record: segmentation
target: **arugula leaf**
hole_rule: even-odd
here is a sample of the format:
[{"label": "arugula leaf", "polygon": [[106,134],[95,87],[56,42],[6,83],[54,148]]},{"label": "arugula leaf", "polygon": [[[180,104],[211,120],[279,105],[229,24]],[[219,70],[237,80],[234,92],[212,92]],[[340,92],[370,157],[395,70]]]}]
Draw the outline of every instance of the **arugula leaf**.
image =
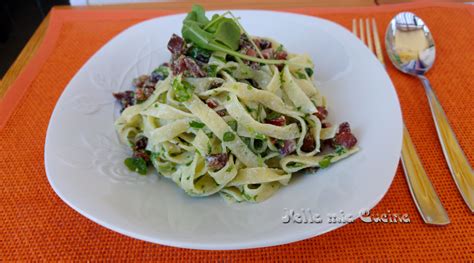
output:
[{"label": "arugula leaf", "polygon": [[272,60],[259,58],[246,55],[236,51],[238,49],[241,31],[234,19],[223,17],[225,16],[214,16],[212,21],[209,21],[205,14],[204,9],[198,5],[194,5],[191,12],[186,17],[183,22],[183,26],[181,32],[183,37],[187,42],[204,49],[212,51],[220,51],[230,55],[251,61],[267,64],[283,64],[287,62],[284,60]]},{"label": "arugula leaf", "polygon": [[191,12],[189,12],[184,21],[184,22],[189,21],[193,21],[203,26],[207,25],[209,23],[209,19],[205,16],[205,11],[203,7],[199,5],[193,5],[192,8]]},{"label": "arugula leaf", "polygon": [[126,158],[124,161],[125,166],[131,171],[136,172],[142,175],[146,175],[147,171],[147,166],[146,162],[143,158],[137,157],[129,157],[131,158]]},{"label": "arugula leaf", "polygon": [[216,32],[214,34],[214,40],[224,45],[233,50],[237,50],[239,47],[240,33],[240,29],[236,23],[232,19],[228,18],[222,18],[218,24]]}]

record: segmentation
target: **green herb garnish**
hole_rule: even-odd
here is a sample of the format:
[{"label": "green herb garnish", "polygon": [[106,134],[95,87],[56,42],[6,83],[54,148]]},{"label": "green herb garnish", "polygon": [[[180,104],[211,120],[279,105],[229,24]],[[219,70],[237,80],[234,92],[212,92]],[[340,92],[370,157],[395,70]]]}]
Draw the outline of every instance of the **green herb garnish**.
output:
[{"label": "green herb garnish", "polygon": [[209,65],[208,65],[207,69],[208,77],[215,77],[217,76],[217,72],[218,66],[213,64]]},{"label": "green herb garnish", "polygon": [[235,134],[232,132],[225,132],[223,136],[223,141],[226,142],[233,141],[235,138]]},{"label": "green herb garnish", "polygon": [[131,158],[126,158],[124,161],[125,166],[131,171],[136,172],[142,175],[146,175],[147,173],[147,166],[146,162],[143,158],[137,157],[129,157]]},{"label": "green herb garnish", "polygon": [[327,168],[331,163],[331,159],[335,157],[331,155],[328,155],[324,157],[319,163],[319,167],[322,168]]},{"label": "green herb garnish", "polygon": [[296,71],[295,73],[297,78],[300,79],[307,79],[306,75],[300,71]]},{"label": "green herb garnish", "polygon": [[192,121],[189,123],[190,127],[194,128],[199,129],[203,128],[205,125],[204,123],[196,121]]},{"label": "green herb garnish", "polygon": [[312,76],[314,72],[312,71],[314,70],[308,67],[307,67],[304,69],[306,73],[310,78]]},{"label": "green herb garnish", "polygon": [[288,162],[287,167],[291,168],[295,168],[302,167],[305,165],[303,163],[295,162],[291,162],[293,163],[289,163]]},{"label": "green herb garnish", "polygon": [[232,130],[236,131],[237,129],[237,121],[232,119],[233,120],[229,120],[227,123],[232,129]]},{"label": "green herb garnish", "polygon": [[339,156],[347,152],[346,148],[340,145],[337,145],[335,149],[336,154],[340,155]]},{"label": "green herb garnish", "polygon": [[181,81],[179,80],[181,79],[177,78],[173,81],[172,85],[175,95],[176,100],[180,102],[188,101],[192,96],[194,90],[194,86],[193,86],[189,83],[185,81]]},{"label": "green herb garnish", "polygon": [[210,51],[218,51],[243,59],[260,63],[271,64],[282,64],[286,62],[282,60],[272,60],[259,58],[246,55],[238,52],[241,30],[237,22],[232,18],[225,17],[226,13],[222,15],[214,15],[210,21],[206,16],[204,8],[199,5],[193,5],[191,12],[189,12],[183,22],[182,33],[183,38],[189,43],[193,43],[197,47]]},{"label": "green herb garnish", "polygon": [[153,74],[158,74],[158,73],[162,75],[165,80],[168,77],[169,73],[168,67],[162,65],[157,68],[153,70],[152,74],[155,73]]},{"label": "green herb garnish", "polygon": [[265,140],[267,137],[263,134],[259,134],[259,133],[255,135],[255,138],[261,140]]}]

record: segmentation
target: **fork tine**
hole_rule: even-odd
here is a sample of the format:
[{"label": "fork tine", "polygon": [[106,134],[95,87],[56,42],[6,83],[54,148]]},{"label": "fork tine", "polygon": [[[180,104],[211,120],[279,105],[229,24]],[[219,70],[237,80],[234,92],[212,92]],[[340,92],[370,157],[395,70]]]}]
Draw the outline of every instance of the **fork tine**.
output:
[{"label": "fork tine", "polygon": [[371,52],[375,54],[373,47],[372,40],[371,32],[371,28],[369,23],[369,19],[367,17],[365,21],[366,27],[367,44],[368,48],[372,51]]},{"label": "fork tine", "polygon": [[352,20],[352,31],[355,36],[358,37],[357,30],[357,22],[355,18]]},{"label": "fork tine", "polygon": [[363,23],[363,19],[359,19],[359,24],[360,38],[363,43],[366,44],[365,38],[364,27]]},{"label": "fork tine", "polygon": [[375,50],[376,55],[380,62],[385,66],[384,59],[381,47],[380,40],[378,33],[376,22],[374,18],[372,18],[372,25],[374,38]]}]

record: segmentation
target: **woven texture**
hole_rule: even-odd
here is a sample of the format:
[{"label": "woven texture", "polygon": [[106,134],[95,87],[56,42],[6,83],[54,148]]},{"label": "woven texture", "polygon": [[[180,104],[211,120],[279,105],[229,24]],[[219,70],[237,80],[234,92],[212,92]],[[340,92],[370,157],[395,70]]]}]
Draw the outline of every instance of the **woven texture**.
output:
[{"label": "woven texture", "polygon": [[[372,214],[392,212],[410,214],[411,224],[369,224],[358,221],[321,236],[291,244],[268,248],[237,251],[198,251],[168,247],[136,240],[111,231],[92,222],[79,214],[62,202],[49,185],[45,174],[43,148],[48,122],[56,102],[64,88],[80,67],[105,43],[124,29],[147,18],[162,15],[158,10],[138,16],[141,11],[126,11],[108,20],[106,15],[92,18],[86,11],[60,11],[54,10],[50,27],[57,27],[59,34],[54,48],[31,83],[24,83],[29,86],[0,134],[0,261],[41,259],[39,260],[83,260],[118,259],[174,261],[233,260],[314,260],[381,259],[391,258],[396,259],[474,260],[474,219],[463,202],[450,175],[439,144],[426,97],[420,82],[414,78],[399,73],[391,65],[387,68],[399,95],[405,121],[427,171],[451,219],[451,224],[444,227],[434,227],[425,225],[420,217],[412,200],[400,166],[391,187],[381,202],[372,210]],[[400,6],[382,9],[373,9],[342,11],[324,11],[317,9],[291,10],[328,19],[350,28],[353,17],[375,17],[379,26],[379,34],[383,37],[384,27],[398,11],[410,9],[423,18],[433,32],[437,46],[437,61],[428,76],[443,106],[455,132],[471,164],[474,163],[474,77],[474,24],[472,9],[460,6]]]}]

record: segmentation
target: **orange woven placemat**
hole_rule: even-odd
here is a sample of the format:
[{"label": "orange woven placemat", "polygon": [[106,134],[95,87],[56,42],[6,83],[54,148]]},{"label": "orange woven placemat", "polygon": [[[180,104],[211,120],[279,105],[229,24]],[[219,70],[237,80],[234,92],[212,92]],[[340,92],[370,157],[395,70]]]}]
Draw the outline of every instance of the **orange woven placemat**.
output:
[{"label": "orange woven placemat", "polygon": [[[324,235],[296,243],[268,248],[237,251],[198,251],[168,247],[136,240],[111,231],[96,224],[75,212],[59,199],[49,185],[45,173],[43,159],[43,148],[48,121],[57,100],[67,83],[90,56],[114,36],[126,28],[145,19],[167,14],[161,11],[73,11],[53,10],[47,38],[39,53],[10,89],[8,94],[0,104],[1,116],[6,122],[0,133],[0,261],[37,259],[48,260],[80,260],[121,259],[174,261],[195,260],[309,260],[317,258],[322,260],[373,259],[395,258],[400,259],[474,260],[474,218],[463,202],[450,175],[437,139],[436,132],[422,87],[418,80],[398,73],[391,65],[387,67],[400,97],[405,120],[427,171],[451,219],[451,224],[444,227],[434,227],[423,224],[412,201],[400,167],[389,191],[380,203],[372,210],[372,214],[385,213],[408,213],[412,222],[408,224],[369,224],[358,221]],[[473,8],[462,5],[442,4],[433,5],[417,4],[363,9],[320,9],[290,10],[295,12],[319,16],[336,22],[349,28],[353,17],[375,17],[379,25],[386,25],[396,12],[404,10],[414,11],[425,20],[433,32],[437,46],[437,62],[428,75],[450,120],[461,144],[470,162],[474,163],[474,110],[472,106],[474,82],[474,31]],[[383,35],[384,28],[379,28],[379,34]]]}]

